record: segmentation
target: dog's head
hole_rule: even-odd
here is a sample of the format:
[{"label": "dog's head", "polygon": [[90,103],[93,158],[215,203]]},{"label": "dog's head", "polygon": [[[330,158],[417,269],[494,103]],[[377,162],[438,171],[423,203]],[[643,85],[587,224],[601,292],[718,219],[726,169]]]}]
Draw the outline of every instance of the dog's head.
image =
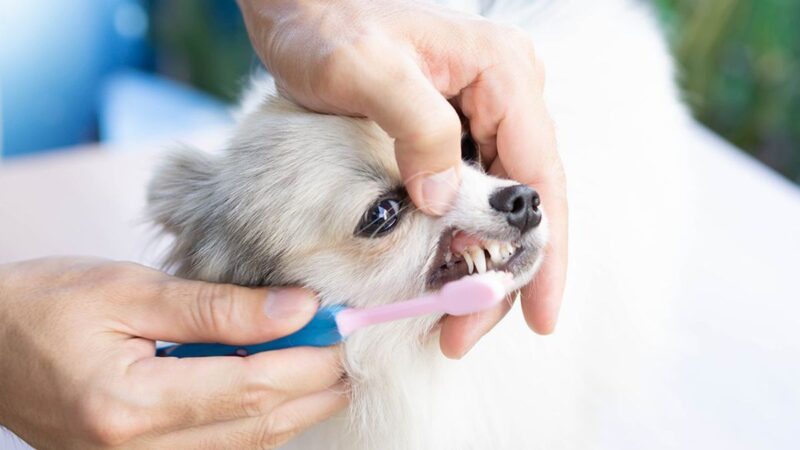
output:
[{"label": "dog's head", "polygon": [[168,261],[182,277],[249,285],[304,285],[320,293],[324,302],[363,306],[402,300],[437,288],[468,273],[496,269],[513,273],[516,289],[529,281],[538,267],[546,237],[546,225],[536,192],[527,186],[486,175],[474,159],[474,151],[465,151],[460,192],[452,209],[442,217],[429,217],[416,209],[405,192],[394,157],[393,142],[378,126],[368,120],[317,114],[307,111],[278,96],[272,96],[242,119],[225,153],[213,156],[189,149],[173,153],[156,175],[149,189],[149,211],[151,218],[176,237]]}]

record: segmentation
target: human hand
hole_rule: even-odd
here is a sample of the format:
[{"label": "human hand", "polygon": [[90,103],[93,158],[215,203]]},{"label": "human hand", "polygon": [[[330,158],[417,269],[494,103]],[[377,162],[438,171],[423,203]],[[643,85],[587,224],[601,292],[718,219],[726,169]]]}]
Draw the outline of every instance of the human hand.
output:
[{"label": "human hand", "polygon": [[318,307],[312,293],[298,288],[250,288],[182,280],[139,265],[84,258],[53,258],[0,266],[0,422],[36,448],[211,448],[244,447],[270,448],[280,445],[301,430],[335,413],[348,403],[338,348],[294,348],[241,357],[175,358],[155,357],[155,339],[182,342],[223,342],[236,345],[262,342],[293,333],[308,322]]},{"label": "human hand", "polygon": [[[565,282],[567,246],[567,212],[565,179],[555,142],[554,129],[543,100],[544,70],[527,35],[519,30],[493,23],[480,17],[462,14],[425,4],[387,0],[239,0],[254,47],[284,93],[306,107],[321,112],[367,117],[377,122],[395,141],[396,160],[412,201],[424,212],[435,215],[445,213],[456,194],[460,180],[460,112],[468,119],[470,131],[491,174],[509,178],[536,187],[549,218],[550,239],[542,269],[522,293],[522,308],[529,326],[541,334],[551,333],[555,325]],[[505,303],[496,309],[467,317],[446,317],[441,328],[441,348],[448,357],[462,357],[511,307]]]}]

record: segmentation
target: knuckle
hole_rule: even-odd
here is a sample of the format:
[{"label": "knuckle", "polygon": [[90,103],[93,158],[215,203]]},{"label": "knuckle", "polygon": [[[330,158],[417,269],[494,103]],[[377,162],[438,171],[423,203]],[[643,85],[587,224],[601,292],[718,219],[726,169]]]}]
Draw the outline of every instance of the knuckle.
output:
[{"label": "knuckle", "polygon": [[262,416],[268,412],[274,405],[277,399],[278,394],[270,390],[261,388],[256,388],[244,393],[241,397],[240,402],[241,411],[242,411],[245,417],[255,417]]},{"label": "knuckle", "polygon": [[264,449],[272,449],[278,447],[287,441],[297,432],[298,426],[295,426],[298,422],[296,417],[289,413],[284,413],[280,415],[272,414],[265,416],[261,422],[258,433],[258,447]]},{"label": "knuckle", "polygon": [[258,440],[255,448],[263,450],[271,450],[279,447],[286,439],[283,439],[279,436],[268,435],[270,436],[263,437]]},{"label": "knuckle", "polygon": [[128,407],[122,405],[109,394],[96,392],[85,395],[79,405],[77,417],[80,425],[89,441],[101,447],[113,447],[121,445],[129,441],[139,434],[138,420]]},{"label": "knuckle", "polygon": [[322,57],[320,64],[320,69],[318,72],[323,78],[319,80],[323,87],[329,88],[337,86],[339,82],[345,79],[348,68],[355,57],[353,53],[353,49],[346,45],[338,45],[332,49]]},{"label": "knuckle", "polygon": [[369,67],[374,66],[368,62],[375,60],[376,56],[381,54],[379,39],[375,39],[369,35],[361,35],[332,47],[321,59],[320,68],[316,73],[322,78],[318,81],[321,86],[320,92],[334,93],[341,91],[342,86],[348,86],[363,67]]},{"label": "knuckle", "polygon": [[455,110],[449,107],[445,108],[432,108],[419,114],[416,118],[414,126],[410,128],[409,136],[401,136],[406,141],[413,144],[417,147],[423,146],[428,143],[432,144],[442,142],[454,136],[460,136],[462,131],[462,125]]},{"label": "knuckle", "polygon": [[276,433],[274,431],[276,427],[276,420],[274,415],[269,415],[260,421],[256,436],[256,440],[258,448],[265,449],[271,449],[281,445],[280,436]]},{"label": "knuckle", "polygon": [[476,135],[485,136],[495,136],[501,120],[505,116],[509,106],[508,100],[501,89],[485,89],[487,90],[476,94],[475,102],[478,106],[474,107],[470,114],[469,126],[474,138]]},{"label": "knuckle", "polygon": [[235,324],[237,317],[236,313],[237,309],[234,297],[234,286],[226,284],[219,284],[203,283],[199,284],[195,292],[195,310],[194,319],[199,328],[197,329],[205,329],[217,334],[222,332]]},{"label": "knuckle", "polygon": [[500,46],[500,50],[511,56],[515,61],[519,61],[520,57],[533,63],[537,60],[537,53],[533,41],[528,33],[523,29],[517,26],[511,25],[499,25],[500,31],[496,33],[501,38],[496,40],[496,44]]}]

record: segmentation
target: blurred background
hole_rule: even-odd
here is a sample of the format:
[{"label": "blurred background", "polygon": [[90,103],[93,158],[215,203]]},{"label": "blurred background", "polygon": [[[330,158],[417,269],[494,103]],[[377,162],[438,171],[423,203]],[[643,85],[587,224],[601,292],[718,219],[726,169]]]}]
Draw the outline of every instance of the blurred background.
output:
[{"label": "blurred background", "polygon": [[[84,143],[140,140],[228,123],[227,107],[235,100],[249,73],[260,65],[250,47],[236,4],[230,0],[75,0],[55,2],[47,0],[0,0],[0,29],[4,29],[0,52],[0,158],[15,158]],[[800,0],[650,0],[667,34],[678,62],[680,82],[695,116],[712,130],[800,185]]]},{"label": "blurred background", "polygon": [[800,0],[653,0],[667,33],[677,62],[685,99],[699,120],[719,134],[796,183],[800,183]]}]

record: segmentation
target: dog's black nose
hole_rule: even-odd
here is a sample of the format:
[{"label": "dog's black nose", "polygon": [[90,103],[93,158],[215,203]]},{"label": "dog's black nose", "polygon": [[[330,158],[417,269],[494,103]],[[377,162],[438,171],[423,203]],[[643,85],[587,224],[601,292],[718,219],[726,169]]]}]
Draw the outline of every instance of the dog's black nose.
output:
[{"label": "dog's black nose", "polygon": [[509,224],[520,230],[521,233],[524,233],[540,224],[542,217],[540,210],[538,208],[540,201],[538,193],[528,186],[519,184],[502,188],[493,193],[490,198],[489,202],[492,208],[504,214]]}]

